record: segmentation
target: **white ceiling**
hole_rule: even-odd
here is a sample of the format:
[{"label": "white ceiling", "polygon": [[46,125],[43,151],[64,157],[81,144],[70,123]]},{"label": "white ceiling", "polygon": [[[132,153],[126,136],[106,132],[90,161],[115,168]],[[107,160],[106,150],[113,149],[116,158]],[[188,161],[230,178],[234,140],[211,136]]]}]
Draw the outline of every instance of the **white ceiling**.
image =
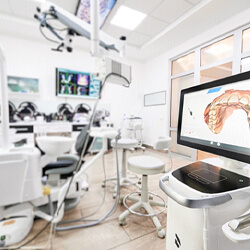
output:
[{"label": "white ceiling", "polygon": [[[154,38],[157,34],[161,32],[168,27],[171,23],[175,22],[178,18],[187,12],[197,4],[202,1],[200,0],[142,0],[118,0],[112,12],[107,19],[103,27],[103,31],[104,31],[118,39],[123,34],[127,36],[127,40],[128,44],[132,45],[139,48],[147,42]],[[147,16],[139,26],[135,30],[131,31],[118,28],[111,24],[110,25],[110,21],[113,17],[117,9],[122,5],[124,5],[131,8],[147,14]]]},{"label": "white ceiling", "polygon": [[[127,41],[128,45],[127,56],[136,59],[145,59],[170,49],[200,34],[205,30],[211,29],[216,25],[246,10],[250,9],[250,1],[248,0],[162,0],[118,0],[102,28],[103,31],[116,38],[124,35],[127,36]],[[4,33],[15,35],[20,35],[31,38],[42,40],[37,28],[39,23],[33,18],[37,4],[36,0],[0,0],[0,35]],[[147,16],[139,26],[135,30],[130,31],[110,24],[110,21],[121,4],[147,14]],[[78,0],[51,0],[53,3],[74,14],[78,4]],[[83,39],[79,42],[83,48],[89,48],[89,43]]]},{"label": "white ceiling", "polygon": [[[181,16],[185,14],[202,0],[117,0],[114,8],[108,17],[102,28],[103,31],[116,38],[120,38],[120,36],[127,36],[127,42],[131,45],[139,48],[147,42],[149,41],[175,21]],[[147,17],[143,21],[136,29],[132,31],[120,28],[109,23],[110,22],[117,10],[122,5],[124,5],[147,14]],[[37,5],[36,0],[0,0],[0,15],[3,13],[26,19],[33,20],[34,11]],[[78,0],[52,0],[50,1],[74,14],[78,4]]]}]

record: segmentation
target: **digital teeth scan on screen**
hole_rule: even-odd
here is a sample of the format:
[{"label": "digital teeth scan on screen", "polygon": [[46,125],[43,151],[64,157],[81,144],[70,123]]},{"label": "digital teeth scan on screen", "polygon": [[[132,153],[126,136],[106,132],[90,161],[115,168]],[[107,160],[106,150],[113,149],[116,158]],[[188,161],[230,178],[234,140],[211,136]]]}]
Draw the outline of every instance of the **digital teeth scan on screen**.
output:
[{"label": "digital teeth scan on screen", "polygon": [[234,146],[244,148],[250,152],[249,148],[250,146],[250,80],[246,80],[239,83],[233,83],[209,89],[202,90],[190,93],[186,93],[184,98],[182,123],[181,136],[196,140],[203,141],[205,145],[208,143],[217,147],[221,147]]},{"label": "digital teeth scan on screen", "polygon": [[249,125],[250,125],[250,112],[249,105],[250,95],[250,91],[246,90],[237,90],[231,89],[233,90],[226,90],[223,94],[216,98],[209,104],[205,110],[204,115],[204,119],[209,128],[212,132],[216,134],[220,133],[227,119],[233,114],[234,110],[239,109],[243,109],[246,113]]}]

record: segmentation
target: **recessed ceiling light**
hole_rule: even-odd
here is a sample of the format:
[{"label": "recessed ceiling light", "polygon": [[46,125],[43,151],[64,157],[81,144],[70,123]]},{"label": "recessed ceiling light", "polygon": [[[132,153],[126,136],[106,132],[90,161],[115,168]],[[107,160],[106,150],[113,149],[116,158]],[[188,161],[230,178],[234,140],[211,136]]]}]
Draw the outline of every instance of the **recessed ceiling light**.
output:
[{"label": "recessed ceiling light", "polygon": [[143,13],[127,7],[125,6],[121,6],[118,10],[115,15],[111,21],[111,24],[121,27],[126,29],[131,30],[135,29],[142,21],[146,16],[147,15]]}]

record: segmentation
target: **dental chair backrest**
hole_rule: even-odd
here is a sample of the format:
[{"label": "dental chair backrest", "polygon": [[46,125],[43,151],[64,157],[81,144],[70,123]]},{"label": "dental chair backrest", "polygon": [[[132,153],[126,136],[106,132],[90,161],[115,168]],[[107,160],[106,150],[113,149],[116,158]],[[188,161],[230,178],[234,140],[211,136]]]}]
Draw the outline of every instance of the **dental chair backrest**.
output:
[{"label": "dental chair backrest", "polygon": [[[81,152],[83,148],[85,141],[87,137],[88,129],[89,131],[89,127],[88,125],[84,127],[78,136],[75,145],[75,149],[78,154],[81,154]],[[94,115],[94,119],[92,127],[99,127],[101,126],[100,123],[103,118],[105,114],[106,113],[102,110],[97,110]],[[93,141],[93,137],[90,136],[88,142],[86,150],[87,151],[83,154],[85,155],[88,153],[88,149],[89,149]]]},{"label": "dental chair backrest", "polygon": [[171,149],[172,144],[172,140],[171,137],[166,136],[162,137],[164,136],[161,137],[160,136],[154,144],[153,147],[155,150],[163,150],[167,152],[169,156],[170,160],[170,165],[168,169],[165,168],[164,172],[166,173],[170,171],[172,169],[173,165],[172,157],[170,147]]},{"label": "dental chair backrest", "polygon": [[155,143],[154,142],[153,148],[157,150],[170,150],[170,149],[172,145],[172,141],[171,137],[167,137],[168,136],[164,137],[159,137]]},{"label": "dental chair backrest", "polygon": [[142,130],[142,124],[140,123],[136,123],[133,125],[133,129],[136,130]]},{"label": "dental chair backrest", "polygon": [[[80,155],[84,145],[85,141],[87,137],[88,129],[89,131],[89,126],[85,126],[81,131],[76,140],[75,147],[76,152]],[[89,149],[92,144],[94,138],[90,136],[88,140],[87,149],[86,147],[86,152],[83,154],[85,155],[87,154]],[[100,127],[100,126],[99,122],[95,122],[94,124],[93,122],[93,127]]]}]

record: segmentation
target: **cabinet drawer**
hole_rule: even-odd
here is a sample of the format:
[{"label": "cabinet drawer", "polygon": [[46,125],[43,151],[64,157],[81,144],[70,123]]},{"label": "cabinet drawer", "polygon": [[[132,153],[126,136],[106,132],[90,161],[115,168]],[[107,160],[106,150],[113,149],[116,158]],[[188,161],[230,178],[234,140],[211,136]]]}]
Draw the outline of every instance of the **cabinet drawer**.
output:
[{"label": "cabinet drawer", "polygon": [[33,126],[31,125],[27,125],[19,126],[11,125],[10,127],[11,129],[15,129],[16,130],[16,134],[27,133],[33,133]]},{"label": "cabinet drawer", "polygon": [[86,126],[88,125],[83,124],[85,125],[79,125],[81,124],[77,125],[73,125],[73,130],[72,128],[73,132],[79,132]]}]

